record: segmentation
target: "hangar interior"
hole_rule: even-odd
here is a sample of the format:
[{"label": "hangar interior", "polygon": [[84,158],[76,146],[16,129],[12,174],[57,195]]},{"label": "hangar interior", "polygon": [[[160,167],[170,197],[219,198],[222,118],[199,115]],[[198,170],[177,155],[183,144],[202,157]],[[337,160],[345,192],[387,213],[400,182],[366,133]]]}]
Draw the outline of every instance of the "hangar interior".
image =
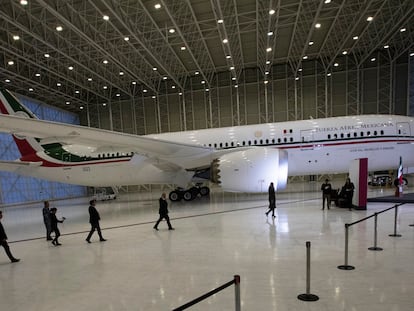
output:
[{"label": "hangar interior", "polygon": [[[412,115],[414,107],[414,46],[413,5],[411,0],[368,1],[350,0],[300,1],[296,0],[180,1],[106,1],[55,1],[49,0],[27,1],[2,0],[0,30],[0,85],[19,94],[78,115],[82,125],[142,135],[147,134],[259,123],[362,114],[391,114]],[[28,187],[19,187],[20,191],[30,191]]]}]

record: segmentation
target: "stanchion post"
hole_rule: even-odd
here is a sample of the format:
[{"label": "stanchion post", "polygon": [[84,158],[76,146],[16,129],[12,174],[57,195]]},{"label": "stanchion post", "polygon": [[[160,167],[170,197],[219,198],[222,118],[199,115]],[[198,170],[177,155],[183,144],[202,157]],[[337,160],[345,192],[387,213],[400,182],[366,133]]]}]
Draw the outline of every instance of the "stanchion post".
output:
[{"label": "stanchion post", "polygon": [[375,218],[374,225],[374,245],[373,247],[369,247],[368,250],[378,251],[382,251],[383,249],[381,247],[377,247],[377,223],[378,213],[374,213],[374,220]]},{"label": "stanchion post", "polygon": [[398,209],[398,205],[395,206],[394,224],[394,232],[393,234],[389,234],[389,236],[395,237],[399,237],[403,236],[401,234],[397,234],[397,223]]},{"label": "stanchion post", "polygon": [[344,265],[340,265],[336,268],[343,270],[352,270],[356,268],[354,266],[348,265],[348,237],[349,229],[348,231],[349,225],[347,224],[345,224],[345,261]]},{"label": "stanchion post", "polygon": [[240,289],[240,276],[238,275],[234,275],[235,293],[235,311],[241,311],[241,306]]},{"label": "stanchion post", "polygon": [[306,243],[307,253],[306,270],[306,293],[304,294],[299,294],[297,298],[304,301],[315,301],[319,300],[319,297],[316,295],[310,294],[310,251],[311,243],[312,242],[308,241]]}]

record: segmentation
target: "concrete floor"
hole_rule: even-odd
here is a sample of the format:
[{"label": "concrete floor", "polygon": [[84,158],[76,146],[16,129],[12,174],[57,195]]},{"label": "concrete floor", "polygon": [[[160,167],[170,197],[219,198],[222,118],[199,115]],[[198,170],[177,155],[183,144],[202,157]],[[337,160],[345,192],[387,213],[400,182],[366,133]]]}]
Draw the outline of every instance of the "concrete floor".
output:
[{"label": "concrete floor", "polygon": [[[4,253],[0,249],[0,307],[4,311],[25,310],[53,311],[74,310],[78,311],[111,310],[171,310],[233,279],[236,274],[241,275],[241,298],[242,310],[313,310],[317,311],[348,310],[405,311],[414,309],[414,271],[412,267],[414,255],[414,228],[408,225],[414,223],[413,203],[399,207],[397,229],[403,237],[388,237],[393,232],[394,216],[393,210],[378,215],[378,244],[384,251],[368,251],[374,243],[374,222],[372,218],[349,228],[349,264],[355,266],[355,271],[341,271],[336,266],[344,264],[344,224],[356,221],[393,205],[389,203],[369,203],[367,211],[355,211],[334,207],[329,210],[321,211],[321,196],[318,185],[309,187],[306,183],[293,191],[277,194],[277,218],[265,217],[267,202],[266,195],[251,195],[214,193],[208,198],[169,204],[171,221],[176,230],[168,231],[165,222],[161,223],[157,232],[152,228],[158,216],[158,192],[122,195],[115,201],[97,203],[106,242],[99,242],[95,232],[90,245],[84,242],[88,231],[88,198],[50,203],[58,208],[57,217],[66,216],[65,224],[60,224],[62,246],[55,247],[45,240],[42,218],[42,204],[2,208],[4,216],[2,222],[8,235],[12,253],[22,261],[11,264]],[[230,287],[188,310],[234,310],[234,288]],[[298,295],[306,292],[306,241],[311,241],[311,293],[320,297],[317,302],[305,302],[297,299]],[[392,193],[393,189],[370,188],[369,196],[378,196]]]}]

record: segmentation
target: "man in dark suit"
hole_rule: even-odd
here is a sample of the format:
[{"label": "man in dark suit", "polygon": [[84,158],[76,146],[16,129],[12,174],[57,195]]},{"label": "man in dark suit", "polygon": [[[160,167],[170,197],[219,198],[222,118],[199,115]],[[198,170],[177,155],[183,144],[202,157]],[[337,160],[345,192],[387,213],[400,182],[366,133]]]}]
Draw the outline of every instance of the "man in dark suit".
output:
[{"label": "man in dark suit", "polygon": [[100,216],[98,212],[95,207],[96,203],[96,199],[95,201],[94,199],[90,201],[89,211],[90,219],[89,221],[91,225],[91,229],[86,239],[87,242],[91,244],[90,239],[95,230],[97,230],[100,240],[101,241],[107,241],[102,236],[100,227],[99,223],[100,219]]},{"label": "man in dark suit", "polygon": [[[7,236],[5,232],[4,228],[1,222],[1,220],[0,223],[0,245],[3,246],[7,255],[11,261],[12,262],[18,262],[21,260],[16,258],[11,254],[11,252],[9,246],[7,242],[8,237]],[[0,220],[2,219],[3,217],[2,211],[0,211]]]},{"label": "man in dark suit", "polygon": [[168,214],[168,203],[166,199],[166,193],[162,193],[162,195],[159,199],[159,215],[160,215],[158,220],[154,226],[153,228],[158,231],[158,226],[162,219],[165,219],[167,223],[169,230],[174,230],[174,229],[171,225]]}]

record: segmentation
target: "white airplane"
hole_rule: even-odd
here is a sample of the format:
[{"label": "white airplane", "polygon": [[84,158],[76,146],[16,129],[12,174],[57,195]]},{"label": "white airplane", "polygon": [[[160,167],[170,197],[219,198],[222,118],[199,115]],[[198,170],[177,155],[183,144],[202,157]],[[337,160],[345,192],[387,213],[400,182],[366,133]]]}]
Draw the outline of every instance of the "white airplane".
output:
[{"label": "white airplane", "polygon": [[[0,161],[0,170],[66,183],[96,187],[147,184],[175,184],[184,188],[192,183],[209,180],[220,185],[224,191],[256,192],[266,192],[270,182],[274,182],[276,189],[283,189],[286,185],[288,176],[343,173],[349,172],[350,161],[359,158],[368,158],[368,171],[395,169],[401,156],[405,167],[414,167],[414,117],[387,115],[364,115],[249,125],[140,136],[106,130],[39,120],[8,91],[0,88],[0,131],[12,134],[21,154],[20,160],[12,161]],[[192,200],[197,194],[194,188],[170,192],[170,199],[179,200],[183,194],[185,200]],[[201,194],[207,194],[209,189],[202,186]]]}]

